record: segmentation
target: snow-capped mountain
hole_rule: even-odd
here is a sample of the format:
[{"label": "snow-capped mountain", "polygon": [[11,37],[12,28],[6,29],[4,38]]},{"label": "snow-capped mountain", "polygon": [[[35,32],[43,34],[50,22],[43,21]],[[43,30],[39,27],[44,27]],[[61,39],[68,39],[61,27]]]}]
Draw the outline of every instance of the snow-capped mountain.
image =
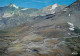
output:
[{"label": "snow-capped mountain", "polygon": [[19,7],[14,4],[10,3],[9,5],[2,7],[0,7],[0,26],[1,24],[0,29],[2,29],[14,26],[22,24],[28,21],[33,21],[33,18],[37,16],[43,16],[44,14],[44,16],[49,14],[53,14],[58,12],[64,8],[66,7],[63,5],[59,5],[57,4],[51,5],[42,9],[30,8],[23,8]]},{"label": "snow-capped mountain", "polygon": [[53,4],[55,5],[51,5],[44,8],[38,11],[32,13],[31,16],[33,15],[33,16],[37,15],[36,16],[40,15],[44,16],[48,14],[52,14],[56,13],[60,11],[66,7],[66,5],[65,5]]},{"label": "snow-capped mountain", "polygon": [[32,8],[23,8],[19,7],[14,4],[13,5],[12,3],[8,5],[3,7],[0,7],[0,29],[2,29],[14,26],[22,24],[26,22],[28,18],[29,19],[30,17],[30,19],[34,17],[28,15],[31,14],[33,12],[38,11],[38,9]]},{"label": "snow-capped mountain", "polygon": [[59,5],[58,4],[55,4],[51,6],[53,7],[49,10],[52,10],[58,7]]},{"label": "snow-capped mountain", "polygon": [[63,5],[55,4],[50,6],[49,6],[42,9],[42,11],[50,14],[54,14],[54,13],[58,12],[66,7],[66,5]]},{"label": "snow-capped mountain", "polygon": [[11,3],[7,6],[11,7],[15,7],[13,8],[19,9],[19,7],[14,4]]}]

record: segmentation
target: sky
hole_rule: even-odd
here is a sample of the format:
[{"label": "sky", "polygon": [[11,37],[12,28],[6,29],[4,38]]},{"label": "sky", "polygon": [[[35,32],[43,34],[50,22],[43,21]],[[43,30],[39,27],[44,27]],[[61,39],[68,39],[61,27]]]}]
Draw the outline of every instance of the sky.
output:
[{"label": "sky", "polygon": [[62,5],[69,5],[76,1],[77,0],[0,0],[0,7],[8,5],[8,4],[12,3],[20,7],[29,8],[36,8],[40,9],[50,5],[52,5],[56,3]]}]

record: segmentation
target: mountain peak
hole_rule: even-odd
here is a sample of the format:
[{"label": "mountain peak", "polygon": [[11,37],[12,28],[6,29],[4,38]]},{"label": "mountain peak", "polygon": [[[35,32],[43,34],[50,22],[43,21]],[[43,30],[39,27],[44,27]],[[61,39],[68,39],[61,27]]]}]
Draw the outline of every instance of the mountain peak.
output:
[{"label": "mountain peak", "polygon": [[10,3],[9,6],[14,5],[13,3]]},{"label": "mountain peak", "polygon": [[19,7],[12,3],[11,3],[7,6],[11,7],[15,7],[14,8],[18,9]]},{"label": "mountain peak", "polygon": [[60,4],[55,3],[54,5],[58,6]]},{"label": "mountain peak", "polygon": [[53,9],[54,9],[60,5],[56,3],[57,4],[52,5],[51,11]]}]

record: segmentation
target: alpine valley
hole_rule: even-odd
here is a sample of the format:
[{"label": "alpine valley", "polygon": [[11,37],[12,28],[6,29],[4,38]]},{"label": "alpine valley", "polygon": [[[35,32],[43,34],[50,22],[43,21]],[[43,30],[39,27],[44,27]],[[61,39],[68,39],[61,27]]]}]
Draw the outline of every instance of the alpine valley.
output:
[{"label": "alpine valley", "polygon": [[56,4],[48,6],[42,9],[30,8],[22,8],[17,6],[13,4],[12,3],[6,6],[2,7],[0,7],[0,55],[3,56],[73,56],[77,55],[75,56],[80,56],[80,0],[76,0],[75,2],[70,5],[69,6]]}]

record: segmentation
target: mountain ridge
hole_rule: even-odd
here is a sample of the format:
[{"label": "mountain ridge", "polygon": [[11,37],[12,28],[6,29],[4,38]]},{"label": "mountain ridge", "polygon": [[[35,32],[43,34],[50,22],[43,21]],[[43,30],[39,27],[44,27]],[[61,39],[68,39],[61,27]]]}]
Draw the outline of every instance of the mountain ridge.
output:
[{"label": "mountain ridge", "polygon": [[[48,14],[55,14],[51,12],[59,12],[61,9],[60,8],[62,8],[63,9],[65,6],[64,7],[62,6],[58,8],[58,7],[56,8],[54,5],[53,7],[55,7],[54,9],[51,10],[48,10],[48,8],[46,9],[46,8],[43,8],[43,9],[36,9],[36,8],[22,8],[17,6],[16,5],[11,3],[8,5],[3,7],[0,7],[0,11],[1,13],[0,13],[0,18],[2,19],[0,21],[1,21],[0,25],[4,25],[4,26],[0,26],[1,29],[8,28],[8,27],[16,26],[16,25],[19,25],[24,23],[27,22],[27,20],[31,22],[35,16],[36,17],[36,16],[44,16]],[[50,9],[52,8],[52,6],[50,7]],[[53,10],[55,10],[53,11]],[[14,22],[16,22],[14,23]],[[55,5],[55,4],[54,4]],[[57,6],[57,5],[56,5]]]}]

